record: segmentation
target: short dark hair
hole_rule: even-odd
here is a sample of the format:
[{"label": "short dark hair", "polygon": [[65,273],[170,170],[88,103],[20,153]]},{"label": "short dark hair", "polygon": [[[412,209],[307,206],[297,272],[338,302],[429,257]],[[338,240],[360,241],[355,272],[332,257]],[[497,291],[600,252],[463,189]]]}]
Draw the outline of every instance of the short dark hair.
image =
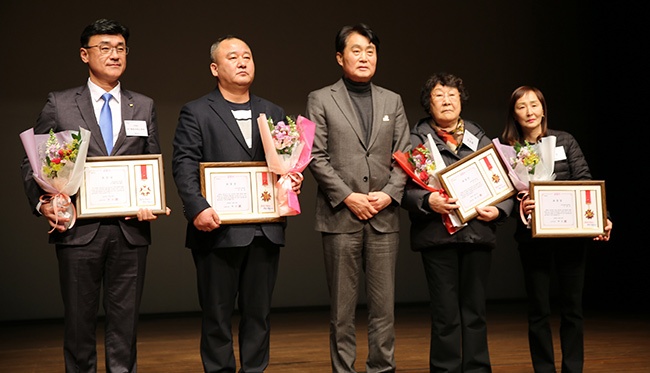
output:
[{"label": "short dark hair", "polygon": [[421,89],[420,102],[425,111],[428,115],[432,115],[430,111],[431,99],[431,93],[435,86],[439,84],[443,86],[455,88],[459,91],[461,102],[463,104],[469,100],[469,93],[465,87],[462,79],[450,73],[442,72],[433,74],[429,77]]},{"label": "short dark hair", "polygon": [[89,25],[85,27],[80,37],[81,47],[88,47],[88,43],[90,38],[95,35],[122,35],[127,43],[130,34],[129,29],[125,26],[114,20],[102,19],[98,19]]},{"label": "short dark hair", "polygon": [[220,37],[211,45],[210,52],[210,61],[212,62],[216,62],[214,58],[214,53],[215,51],[223,41],[233,39],[243,40],[239,37],[235,35],[231,34],[227,34]]},{"label": "short dark hair", "polygon": [[380,42],[378,37],[365,23],[360,23],[355,25],[348,25],[341,28],[337,34],[335,41],[335,48],[337,53],[341,53],[344,51],[348,38],[351,34],[355,32],[369,39],[371,43],[375,44],[375,49],[379,52],[379,46]]}]

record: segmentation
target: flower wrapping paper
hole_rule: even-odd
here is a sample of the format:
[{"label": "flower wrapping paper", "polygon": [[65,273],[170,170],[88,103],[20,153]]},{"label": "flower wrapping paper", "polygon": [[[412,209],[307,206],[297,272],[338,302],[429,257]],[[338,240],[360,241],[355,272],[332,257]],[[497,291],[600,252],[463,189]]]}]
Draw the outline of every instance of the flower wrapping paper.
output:
[{"label": "flower wrapping paper", "polygon": [[294,216],[301,213],[300,205],[297,193],[293,189],[291,183],[293,175],[299,175],[298,177],[302,180],[302,172],[306,168],[313,158],[311,154],[315,132],[315,123],[302,116],[296,117],[296,125],[297,129],[300,134],[298,141],[292,149],[291,154],[279,154],[274,142],[266,115],[262,112],[257,119],[259,130],[263,145],[266,159],[269,170],[279,175],[276,185],[278,191],[276,196],[281,216]]},{"label": "flower wrapping paper", "polygon": [[[81,136],[81,140],[76,158],[74,162],[68,161],[57,173],[55,177],[48,176],[44,171],[44,166],[47,165],[46,155],[46,149],[50,134],[35,134],[33,128],[24,131],[20,134],[20,138],[33,171],[33,178],[46,193],[45,197],[50,197],[56,200],[57,198],[69,201],[71,196],[77,193],[83,180],[84,168],[90,140],[90,131],[80,128],[78,132]],[[60,146],[73,142],[72,134],[78,131],[65,130],[52,134]],[[68,228],[72,228],[76,219],[76,213],[73,206],[70,205],[72,214],[70,217]]]},{"label": "flower wrapping paper", "polygon": [[515,163],[513,168],[513,159],[516,159],[517,155],[513,146],[509,145],[501,144],[498,138],[491,140],[495,145],[497,152],[503,161],[513,184],[518,191],[525,192],[529,190],[530,181],[550,181],[555,179],[554,170],[554,155],[556,144],[556,136],[548,136],[542,138],[540,142],[532,146],[539,156],[540,161],[535,167],[534,174],[529,174],[527,169],[522,163]]},{"label": "flower wrapping paper", "polygon": [[525,200],[529,198],[530,181],[551,181],[555,179],[554,168],[556,140],[556,136],[547,136],[542,138],[535,144],[532,147],[540,159],[539,163],[535,167],[534,171],[531,175],[526,166],[519,162],[515,162],[513,167],[513,160],[517,160],[517,153],[512,145],[501,144],[499,138],[494,138],[492,141],[507,170],[508,175],[514,186],[518,191],[517,198],[520,203],[519,211],[522,222],[530,228],[531,217],[525,214],[523,208]]}]

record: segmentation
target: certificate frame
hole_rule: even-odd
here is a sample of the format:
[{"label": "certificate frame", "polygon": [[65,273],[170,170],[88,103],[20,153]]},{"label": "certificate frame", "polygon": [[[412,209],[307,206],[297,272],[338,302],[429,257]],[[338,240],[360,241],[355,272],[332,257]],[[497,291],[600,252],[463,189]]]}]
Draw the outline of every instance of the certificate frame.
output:
[{"label": "certificate frame", "polygon": [[479,215],[474,208],[496,204],[514,195],[516,191],[503,165],[494,145],[491,143],[468,156],[446,167],[438,173],[439,180],[446,193],[453,198],[458,198],[457,203],[460,207],[454,211],[463,224]]},{"label": "certificate frame", "polygon": [[142,155],[107,156],[90,157],[86,159],[82,181],[76,201],[77,219],[137,216],[139,208],[147,208],[157,215],[166,214],[166,197],[162,154],[144,154]]},{"label": "certificate frame", "polygon": [[281,216],[277,199],[277,189],[276,184],[279,176],[269,170],[266,162],[200,162],[201,192],[208,202],[215,210],[219,216],[222,224],[236,224],[282,222],[286,221],[285,217]]},{"label": "certificate frame", "polygon": [[607,213],[605,191],[605,182],[601,180],[580,180],[576,181],[530,181],[530,198],[534,199],[535,205],[531,221],[532,237],[594,237],[605,234],[605,228],[607,220]]}]

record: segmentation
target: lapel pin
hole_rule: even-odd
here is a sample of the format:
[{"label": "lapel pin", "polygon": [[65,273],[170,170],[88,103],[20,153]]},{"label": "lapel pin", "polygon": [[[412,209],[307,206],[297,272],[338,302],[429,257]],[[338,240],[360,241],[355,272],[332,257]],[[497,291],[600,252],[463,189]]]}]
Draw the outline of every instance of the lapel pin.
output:
[{"label": "lapel pin", "polygon": [[133,104],[131,103],[130,102],[129,107],[133,107]]},{"label": "lapel pin", "polygon": [[388,122],[390,120],[388,115],[386,113],[383,117],[383,121],[386,122]]}]

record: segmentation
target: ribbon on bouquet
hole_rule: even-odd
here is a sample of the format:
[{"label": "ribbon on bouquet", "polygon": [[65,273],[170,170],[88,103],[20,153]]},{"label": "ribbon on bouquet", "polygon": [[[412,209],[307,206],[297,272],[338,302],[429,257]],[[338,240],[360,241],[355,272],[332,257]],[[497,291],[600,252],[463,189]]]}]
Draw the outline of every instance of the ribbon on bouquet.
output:
[{"label": "ribbon on bouquet", "polygon": [[521,221],[528,227],[530,227],[530,223],[529,216],[526,215],[524,211],[524,202],[530,198],[528,191],[520,191],[517,195],[517,199],[519,202],[519,209]]},{"label": "ribbon on bouquet", "polygon": [[[453,234],[462,228],[465,224],[459,222],[454,214],[450,213],[451,214],[445,214],[441,215],[442,217],[443,225],[447,228],[448,233]],[[442,188],[437,190],[440,194],[440,195],[448,200],[450,198]]]},{"label": "ribbon on bouquet", "polygon": [[[59,220],[59,216],[69,217],[70,220],[66,228],[69,229],[73,227],[76,221],[76,210],[69,195],[63,193],[48,193],[43,195],[39,198],[40,202],[44,204],[51,203],[55,216],[55,227],[48,231],[48,234],[50,234],[55,230]],[[66,216],[67,210],[71,210],[70,216]]]},{"label": "ribbon on bouquet", "polygon": [[278,191],[277,198],[281,217],[282,216],[294,216],[300,214],[301,210],[297,193],[293,191],[293,182],[299,183],[303,181],[304,177],[301,172],[291,172],[289,173],[280,175],[280,176],[277,182]]},{"label": "ribbon on bouquet", "polygon": [[302,173],[300,172],[295,172],[285,175],[283,175],[283,177],[287,177],[291,179],[293,181],[297,183],[299,183],[303,181],[304,179],[304,177]]}]

